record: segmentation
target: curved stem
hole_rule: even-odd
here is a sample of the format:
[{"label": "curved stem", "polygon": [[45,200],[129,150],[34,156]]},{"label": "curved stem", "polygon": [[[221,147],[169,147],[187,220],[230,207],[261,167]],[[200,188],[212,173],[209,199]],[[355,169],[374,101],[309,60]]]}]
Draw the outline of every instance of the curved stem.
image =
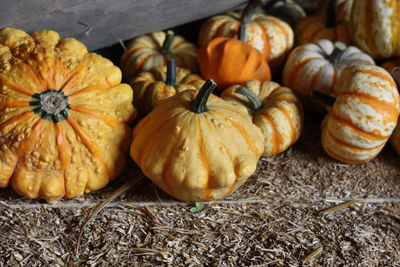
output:
[{"label": "curved stem", "polygon": [[285,0],[270,0],[269,2],[268,0],[265,6],[265,8],[268,12],[268,10],[273,8],[277,3],[282,2],[285,4],[288,2]]},{"label": "curved stem", "polygon": [[256,10],[262,3],[260,0],[250,0],[246,7],[244,9],[241,18],[241,22],[244,23],[251,22],[251,18],[253,14],[254,14]]},{"label": "curved stem", "polygon": [[160,53],[165,54],[169,54],[170,52],[170,47],[172,40],[174,36],[174,32],[170,30],[169,29],[166,33],[166,37],[162,46],[160,50]]},{"label": "curved stem", "polygon": [[327,3],[326,16],[326,27],[331,28],[332,28],[336,26],[336,0],[329,0],[328,5]]},{"label": "curved stem", "polygon": [[199,114],[208,111],[207,102],[211,93],[217,85],[212,79],[208,79],[200,89],[195,99],[192,101],[190,103],[189,109],[193,112]]},{"label": "curved stem", "polygon": [[344,43],[340,42],[336,42],[334,45],[334,49],[331,54],[327,57],[327,60],[333,64],[336,64],[339,60],[341,56],[345,51],[346,50],[346,46]]},{"label": "curved stem", "polygon": [[167,64],[166,82],[167,85],[175,87],[176,85],[176,63],[174,59],[168,59]]},{"label": "curved stem", "polygon": [[245,42],[245,37],[246,33],[245,26],[244,24],[241,24],[238,31],[238,40]]},{"label": "curved stem", "polygon": [[254,111],[260,110],[263,106],[263,102],[259,99],[255,93],[245,87],[241,86],[235,90],[235,92],[244,96],[250,101],[251,105],[251,109]]},{"label": "curved stem", "polygon": [[312,91],[311,97],[312,99],[322,103],[326,105],[327,106],[332,107],[336,100],[336,98],[322,92],[318,91]]}]

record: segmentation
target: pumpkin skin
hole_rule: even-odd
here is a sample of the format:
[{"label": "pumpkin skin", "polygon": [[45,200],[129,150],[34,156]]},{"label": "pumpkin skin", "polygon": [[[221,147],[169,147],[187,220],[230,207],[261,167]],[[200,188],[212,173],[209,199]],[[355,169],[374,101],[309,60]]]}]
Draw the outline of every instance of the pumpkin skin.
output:
[{"label": "pumpkin skin", "polygon": [[368,161],[376,156],[380,152],[392,133],[396,125],[399,113],[399,95],[395,83],[389,74],[383,69],[379,67],[371,65],[353,65],[344,69],[335,88],[335,92],[337,96],[331,112],[326,116],[322,124],[322,145],[325,151],[331,156],[340,161],[348,163],[362,163]]},{"label": "pumpkin skin", "polygon": [[172,197],[185,201],[207,201],[222,198],[231,193],[244,182],[256,169],[257,162],[263,150],[263,137],[261,132],[251,121],[246,114],[245,107],[240,108],[211,94],[206,104],[207,108],[198,114],[191,110],[193,101],[198,100],[198,95],[203,96],[204,87],[199,90],[186,90],[160,103],[142,120],[138,123],[133,132],[133,142],[131,148],[131,156],[149,179]]},{"label": "pumpkin skin", "polygon": [[398,33],[400,26],[400,3],[396,0],[388,0],[384,1],[378,0],[358,0],[354,2],[351,15],[350,26],[350,30],[352,42],[374,58],[387,58],[400,57],[400,38]]},{"label": "pumpkin skin", "polygon": [[191,73],[188,69],[180,68],[176,68],[176,75],[175,81],[169,84],[167,76],[167,66],[160,66],[152,69],[148,72],[142,72],[134,79],[130,83],[133,89],[135,97],[134,101],[134,105],[138,111],[138,117],[141,118],[148,114],[159,102],[187,89],[199,90],[205,81],[200,76]]},{"label": "pumpkin skin", "polygon": [[347,46],[341,43],[333,43],[328,40],[324,39],[315,41],[311,43],[299,46],[294,49],[289,56],[283,71],[283,84],[288,87],[294,90],[304,97],[310,97],[312,91],[319,91],[335,97],[334,87],[339,76],[344,68],[352,64],[374,65],[374,60],[368,55],[364,53],[354,46]]},{"label": "pumpkin skin", "polygon": [[182,36],[174,35],[172,31],[164,32],[156,32],[136,38],[129,43],[126,50],[121,57],[121,68],[126,80],[129,81],[142,71],[149,71],[154,67],[166,65],[168,59],[175,59],[177,66],[189,69],[193,73],[197,73],[197,64],[196,59],[198,50],[195,45],[186,41]]},{"label": "pumpkin skin", "polygon": [[89,53],[83,44],[72,38],[60,39],[57,32],[46,30],[34,32],[30,35],[18,29],[6,28],[0,30],[0,137],[0,159],[2,166],[0,173],[0,187],[11,186],[17,193],[28,198],[42,198],[49,202],[53,202],[62,198],[71,198],[103,187],[123,169],[125,149],[131,135],[128,123],[133,120],[135,113],[132,103],[133,94],[129,85],[121,84],[121,71],[108,60],[94,53]]},{"label": "pumpkin skin", "polygon": [[282,87],[277,83],[270,81],[263,82],[256,80],[245,82],[244,87],[251,91],[261,102],[259,106],[255,107],[249,99],[238,91],[241,85],[234,85],[228,88],[221,93],[221,97],[226,100],[231,101],[245,106],[248,110],[254,124],[263,131],[264,141],[264,147],[263,156],[269,156],[283,152],[285,150],[297,141],[301,133],[303,126],[303,112],[301,104],[299,100],[290,88]]},{"label": "pumpkin skin", "polygon": [[[244,41],[260,51],[265,55],[267,61],[273,70],[280,68],[284,61],[287,55],[293,47],[294,39],[293,31],[287,23],[278,18],[258,13],[252,13],[247,16],[245,21],[241,13],[237,12],[228,12],[228,13],[212,17],[206,21],[204,23],[201,27],[199,35],[199,41],[200,47],[205,45],[212,40],[217,37],[235,38],[238,34],[239,29],[241,25],[245,26],[246,35],[243,41]],[[257,1],[250,1],[249,5],[256,2]]]},{"label": "pumpkin skin", "polygon": [[234,84],[241,84],[248,80],[271,80],[271,75],[269,66],[262,54],[259,51],[248,44],[239,40],[218,37],[214,39],[200,49],[198,55],[198,62],[202,76],[206,78],[210,78],[216,81],[220,90]]}]

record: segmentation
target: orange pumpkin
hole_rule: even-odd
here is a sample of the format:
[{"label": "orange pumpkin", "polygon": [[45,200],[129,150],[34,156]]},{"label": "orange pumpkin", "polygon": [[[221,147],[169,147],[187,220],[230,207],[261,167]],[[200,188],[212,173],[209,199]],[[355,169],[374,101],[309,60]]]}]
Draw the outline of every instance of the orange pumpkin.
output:
[{"label": "orange pumpkin", "polygon": [[168,31],[166,32],[155,32],[148,35],[141,36],[136,38],[129,43],[126,50],[123,54],[121,60],[121,66],[125,79],[129,81],[142,71],[148,71],[154,67],[165,65],[167,64],[167,60],[171,58],[176,60],[176,65],[190,70],[195,74],[197,71],[197,65],[196,61],[197,51],[197,47],[193,44],[186,41],[182,36],[175,35],[173,31]]},{"label": "orange pumpkin", "polygon": [[51,203],[63,197],[69,198],[102,188],[121,171],[124,165],[126,148],[131,136],[128,124],[136,116],[132,103],[133,94],[129,85],[121,84],[121,71],[108,60],[94,53],[89,53],[83,44],[72,38],[60,39],[58,33],[46,30],[34,32],[30,35],[23,31],[9,28],[0,29],[0,162],[2,167],[0,171],[0,186],[4,187],[9,185],[18,193],[27,198],[42,198]]},{"label": "orange pumpkin", "polygon": [[263,55],[259,51],[248,44],[240,40],[224,38],[219,37],[214,39],[199,50],[198,57],[198,61],[202,77],[214,79],[217,83],[220,90],[228,86],[235,84],[241,84],[249,80],[270,80],[271,78],[270,68]]},{"label": "orange pumpkin", "polygon": [[213,17],[204,22],[200,30],[199,37],[199,42],[200,46],[204,46],[214,38],[219,37],[235,38],[238,34],[239,29],[242,24],[245,27],[246,35],[243,40],[263,53],[272,69],[279,69],[285,60],[286,56],[293,46],[294,38],[293,31],[287,23],[275,17],[264,15],[266,14],[255,13],[256,8],[262,3],[258,0],[251,0],[242,13],[235,12],[231,12]]},{"label": "orange pumpkin", "polygon": [[156,67],[147,72],[141,72],[136,78],[131,81],[131,85],[133,89],[135,97],[134,101],[134,105],[138,111],[140,119],[148,114],[159,102],[187,89],[199,89],[205,83],[200,76],[193,74],[188,70],[183,68],[176,68],[175,64],[175,60],[169,58],[167,66],[162,66]]},{"label": "orange pumpkin", "polygon": [[326,16],[316,15],[307,17],[300,20],[296,27],[295,34],[296,32],[296,43],[299,45],[309,43],[321,39],[327,39],[333,42],[342,42],[346,44],[349,43],[349,36],[347,24],[336,22],[335,5],[335,0],[329,0],[328,4],[328,8],[326,10],[327,14]]},{"label": "orange pumpkin", "polygon": [[248,81],[243,86],[237,85],[230,86],[221,93],[221,97],[226,100],[243,105],[247,108],[254,124],[263,131],[264,139],[264,149],[263,156],[268,156],[280,153],[296,142],[299,137],[303,127],[303,114],[302,107],[300,102],[291,89],[281,86],[277,83],[270,81],[263,81],[254,80]]},{"label": "orange pumpkin", "polygon": [[391,135],[396,125],[400,110],[400,98],[395,83],[389,73],[379,67],[371,65],[351,65],[345,69],[340,76],[337,85],[335,86],[336,100],[333,105],[332,110],[325,118],[322,124],[322,145],[325,151],[330,155],[340,161],[348,163],[363,163],[375,157],[382,149]]}]

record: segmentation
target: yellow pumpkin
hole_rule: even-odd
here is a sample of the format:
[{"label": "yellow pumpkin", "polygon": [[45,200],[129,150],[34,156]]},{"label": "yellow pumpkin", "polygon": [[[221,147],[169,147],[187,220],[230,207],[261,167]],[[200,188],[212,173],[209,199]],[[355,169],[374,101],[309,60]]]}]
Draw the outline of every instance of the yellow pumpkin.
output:
[{"label": "yellow pumpkin", "polygon": [[276,71],[283,63],[287,55],[292,48],[294,38],[292,29],[287,23],[275,17],[264,15],[266,14],[255,13],[255,9],[262,2],[255,0],[251,0],[243,12],[229,12],[225,14],[212,17],[204,22],[200,29],[199,38],[199,42],[200,46],[204,46],[209,42],[217,37],[235,38],[238,34],[240,26],[244,24],[246,33],[244,41],[263,53],[272,69]]},{"label": "yellow pumpkin", "polygon": [[399,95],[395,83],[389,74],[383,69],[379,67],[371,65],[352,65],[343,70],[335,87],[335,92],[337,96],[331,111],[325,118],[322,125],[322,144],[325,151],[330,155],[340,161],[350,163],[363,163],[373,158],[380,152],[392,133],[396,125],[400,110]]},{"label": "yellow pumpkin", "polygon": [[9,185],[18,193],[27,198],[42,198],[51,203],[63,197],[71,198],[103,187],[120,172],[124,164],[126,146],[130,139],[130,130],[127,124],[134,119],[135,113],[132,103],[133,93],[129,85],[121,84],[121,71],[108,60],[94,53],[89,53],[83,44],[72,38],[60,39],[58,33],[46,30],[34,32],[30,35],[18,29],[6,28],[0,30],[0,159],[2,167],[0,171],[0,186],[5,187]]},{"label": "yellow pumpkin", "polygon": [[129,81],[142,71],[148,71],[155,67],[165,65],[167,64],[167,60],[171,58],[176,60],[176,64],[177,66],[189,69],[192,73],[197,73],[197,47],[193,44],[186,41],[182,36],[175,35],[173,31],[169,31],[165,32],[156,32],[136,38],[129,43],[126,50],[123,54],[121,60],[121,68],[124,75],[125,79]]},{"label": "yellow pumpkin", "polygon": [[400,25],[400,5],[398,0],[355,0],[352,9],[350,24],[350,30],[352,42],[374,58],[387,58],[400,57],[400,37],[399,33]]},{"label": "yellow pumpkin", "polygon": [[143,119],[138,123],[133,132],[133,142],[131,148],[131,155],[144,174],[163,190],[173,197],[185,201],[207,201],[222,198],[231,193],[244,182],[256,170],[257,162],[262,153],[263,147],[263,137],[261,131],[254,125],[246,114],[245,108],[240,108],[218,97],[210,94],[216,85],[212,80],[208,80],[199,91],[193,90],[186,90],[160,103]]},{"label": "yellow pumpkin", "polygon": [[280,153],[296,142],[300,135],[303,127],[303,114],[302,107],[300,102],[291,89],[285,87],[281,87],[278,83],[270,81],[263,81],[254,80],[245,82],[244,86],[238,85],[230,86],[221,93],[221,97],[226,100],[231,101],[245,106],[248,110],[254,124],[261,129],[264,136],[264,147],[263,156],[268,156]]},{"label": "yellow pumpkin", "polygon": [[135,98],[134,101],[134,105],[138,111],[140,118],[148,114],[159,102],[187,89],[194,89],[198,90],[204,84],[204,80],[200,76],[193,74],[188,70],[183,68],[176,68],[175,64],[175,60],[169,58],[167,66],[161,66],[153,68],[150,72],[141,72],[136,78],[131,81],[131,85],[134,91]]}]

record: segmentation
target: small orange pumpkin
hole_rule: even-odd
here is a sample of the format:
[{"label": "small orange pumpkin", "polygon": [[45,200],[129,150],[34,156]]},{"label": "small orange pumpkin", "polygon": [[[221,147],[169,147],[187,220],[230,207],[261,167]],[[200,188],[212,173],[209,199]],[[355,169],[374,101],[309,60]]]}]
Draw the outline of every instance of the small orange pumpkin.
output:
[{"label": "small orange pumpkin", "polygon": [[138,117],[141,118],[148,114],[159,102],[187,89],[194,89],[199,90],[204,83],[204,81],[200,76],[193,74],[188,70],[183,68],[176,68],[175,60],[169,58],[167,66],[162,66],[156,67],[147,72],[141,72],[136,78],[131,81],[131,85],[133,89],[135,97],[134,100],[134,105],[138,112]]},{"label": "small orange pumpkin", "polygon": [[303,127],[303,112],[301,104],[299,100],[290,88],[282,87],[277,83],[270,81],[263,81],[254,80],[245,82],[244,86],[238,85],[230,86],[221,93],[221,97],[226,100],[243,105],[247,108],[254,124],[263,131],[264,139],[264,149],[263,156],[269,156],[280,153],[296,142],[299,137]]},{"label": "small orange pumpkin", "polygon": [[[270,80],[271,78],[270,68],[263,55],[258,50],[246,43],[240,40],[219,37],[214,39],[201,48],[200,49],[198,55],[198,61],[201,73],[203,77],[212,79],[216,81],[220,90],[234,84],[241,84],[249,80]],[[239,37],[243,36],[245,31],[243,26],[241,26]]]}]

